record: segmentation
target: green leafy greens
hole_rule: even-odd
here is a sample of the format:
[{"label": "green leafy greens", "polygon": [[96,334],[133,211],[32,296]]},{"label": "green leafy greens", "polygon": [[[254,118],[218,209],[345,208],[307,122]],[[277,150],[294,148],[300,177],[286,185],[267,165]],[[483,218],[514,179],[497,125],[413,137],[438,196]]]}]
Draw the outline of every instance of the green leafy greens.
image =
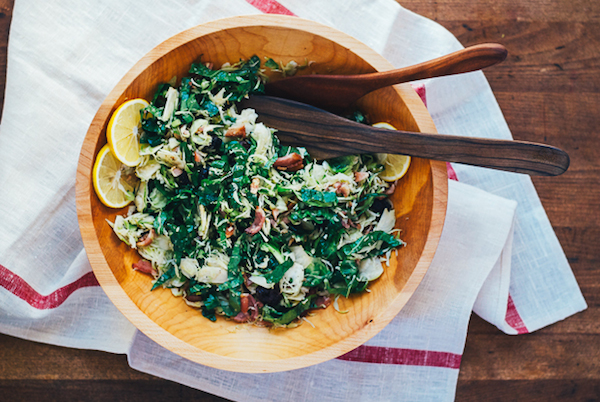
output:
[{"label": "green leafy greens", "polygon": [[[119,237],[138,250],[142,258],[150,262],[156,272],[152,289],[163,287],[184,298],[189,305],[200,308],[204,316],[214,321],[219,314],[240,321],[272,326],[291,326],[310,310],[326,306],[329,295],[348,295],[365,290],[383,271],[381,260],[402,243],[394,230],[395,216],[385,198],[389,184],[377,176],[383,168],[372,155],[350,156],[317,163],[301,148],[281,146],[273,130],[256,121],[257,115],[252,109],[237,110],[236,104],[246,96],[263,94],[265,80],[258,57],[254,57],[214,70],[208,64],[195,63],[177,87],[174,81],[159,86],[151,103],[142,113],[140,144],[141,162],[135,171],[140,181],[134,207],[127,216],[118,218],[112,226]],[[292,63],[285,66],[268,59],[265,66],[287,74],[301,66]],[[296,162],[288,165],[280,162],[288,159]]]}]

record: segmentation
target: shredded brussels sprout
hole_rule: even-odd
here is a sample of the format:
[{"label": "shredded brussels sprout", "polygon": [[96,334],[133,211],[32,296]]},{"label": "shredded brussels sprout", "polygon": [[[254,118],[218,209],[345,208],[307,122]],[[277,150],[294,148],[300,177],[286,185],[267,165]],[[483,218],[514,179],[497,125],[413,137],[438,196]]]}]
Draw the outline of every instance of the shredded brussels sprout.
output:
[{"label": "shredded brussels sprout", "polygon": [[[173,83],[160,85],[149,107],[142,111],[141,164],[134,169],[139,180],[133,211],[126,217],[118,216],[112,226],[118,237],[151,263],[156,273],[153,288],[170,288],[174,295],[183,297],[188,305],[200,308],[204,316],[214,321],[219,314],[237,321],[270,326],[297,326],[309,310],[326,307],[331,299],[340,297],[363,291],[383,273],[381,258],[403,243],[394,232],[395,215],[386,193],[390,185],[377,176],[383,167],[373,155],[348,156],[321,162],[314,161],[304,148],[281,146],[274,130],[257,122],[257,115],[253,109],[237,110],[237,102],[251,94],[259,96],[264,90],[264,76],[261,72],[259,59],[255,57],[214,71],[201,62],[192,66],[177,88]],[[268,61],[279,70],[297,69],[297,64],[284,65]]]}]

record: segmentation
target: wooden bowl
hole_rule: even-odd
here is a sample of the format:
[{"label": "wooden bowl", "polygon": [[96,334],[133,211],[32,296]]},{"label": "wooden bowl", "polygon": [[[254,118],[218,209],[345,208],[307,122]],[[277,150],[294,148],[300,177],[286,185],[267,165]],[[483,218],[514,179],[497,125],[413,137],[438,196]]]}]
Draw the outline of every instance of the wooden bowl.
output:
[{"label": "wooden bowl", "polygon": [[[105,129],[112,113],[124,100],[140,97],[151,100],[158,84],[185,75],[190,65],[202,56],[202,60],[213,62],[215,66],[248,58],[255,54],[263,60],[267,57],[286,63],[292,60],[299,62],[312,61],[311,68],[300,73],[346,74],[365,73],[392,69],[391,64],[370,48],[345,34],[314,22],[280,15],[255,15],[214,21],[185,31],[165,41],[145,56],[131,69],[106,98],[92,122],[82,147],[77,173],[76,199],[80,228],[88,257],[98,281],[117,308],[141,331],[163,347],[192,361],[216,368],[239,372],[272,372],[296,369],[329,360],[356,348],[381,330],[395,317],[411,296],[424,276],[435,253],[445,217],[447,194],[446,167],[444,163],[414,158],[408,173],[400,182],[392,199],[396,209],[397,223],[407,244],[391,260],[383,275],[369,286],[370,292],[339,300],[339,308],[349,312],[342,315],[330,307],[309,318],[314,327],[307,323],[296,328],[271,330],[233,322],[222,318],[213,323],[165,289],[150,291],[152,278],[132,270],[132,263],[138,259],[137,253],[119,240],[106,222],[127,211],[109,209],[102,205],[92,189],[91,173],[96,154],[106,142]],[[360,107],[374,121],[387,121],[398,128],[416,131],[435,132],[435,127],[424,105],[409,85],[399,85],[374,92],[360,100]]]}]

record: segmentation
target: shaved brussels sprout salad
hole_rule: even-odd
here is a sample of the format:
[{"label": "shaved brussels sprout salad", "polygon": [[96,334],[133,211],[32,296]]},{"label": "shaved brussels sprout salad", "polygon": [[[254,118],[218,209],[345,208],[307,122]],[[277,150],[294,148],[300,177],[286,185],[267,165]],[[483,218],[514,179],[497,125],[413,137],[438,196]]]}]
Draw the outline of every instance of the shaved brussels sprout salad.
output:
[{"label": "shaved brussels sprout salad", "polygon": [[174,82],[160,85],[150,105],[142,111],[141,162],[134,170],[139,182],[132,207],[126,216],[118,216],[111,225],[118,238],[139,252],[142,259],[133,267],[154,277],[152,290],[159,287],[169,288],[175,296],[181,296],[188,305],[201,309],[203,315],[214,322],[219,314],[237,321],[277,327],[298,325],[309,310],[326,307],[334,298],[364,291],[383,271],[382,263],[393,249],[403,244],[394,228],[395,214],[387,198],[394,186],[378,177],[383,168],[374,155],[351,156],[316,162],[304,149],[280,145],[274,130],[257,122],[257,115],[253,109],[237,110],[236,103],[248,95],[264,93],[264,78],[258,56],[213,70],[203,63],[193,64],[177,88]]}]

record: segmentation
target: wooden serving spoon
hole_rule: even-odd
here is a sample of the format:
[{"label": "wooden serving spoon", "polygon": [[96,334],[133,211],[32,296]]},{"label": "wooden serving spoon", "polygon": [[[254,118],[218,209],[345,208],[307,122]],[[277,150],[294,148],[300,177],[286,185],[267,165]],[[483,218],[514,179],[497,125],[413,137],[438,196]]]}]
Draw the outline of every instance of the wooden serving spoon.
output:
[{"label": "wooden serving spoon", "polygon": [[504,60],[508,54],[505,46],[491,43],[472,46],[435,59],[412,66],[384,72],[354,75],[303,75],[270,82],[266,85],[266,91],[268,95],[294,100],[312,105],[333,112],[339,112],[346,109],[359,98],[377,89],[392,85],[416,80],[462,73],[475,71],[498,63]]},{"label": "wooden serving spoon", "polygon": [[569,165],[569,155],[562,150],[548,145],[521,141],[476,138],[439,134],[429,134],[376,128],[355,122],[303,103],[269,96],[252,96],[240,103],[240,108],[253,108],[259,115],[258,120],[268,126],[277,129],[277,135],[282,144],[305,147],[315,159],[325,159],[346,155],[370,153],[394,153],[450,162],[456,162],[508,171],[537,175],[555,176],[564,173]]}]

